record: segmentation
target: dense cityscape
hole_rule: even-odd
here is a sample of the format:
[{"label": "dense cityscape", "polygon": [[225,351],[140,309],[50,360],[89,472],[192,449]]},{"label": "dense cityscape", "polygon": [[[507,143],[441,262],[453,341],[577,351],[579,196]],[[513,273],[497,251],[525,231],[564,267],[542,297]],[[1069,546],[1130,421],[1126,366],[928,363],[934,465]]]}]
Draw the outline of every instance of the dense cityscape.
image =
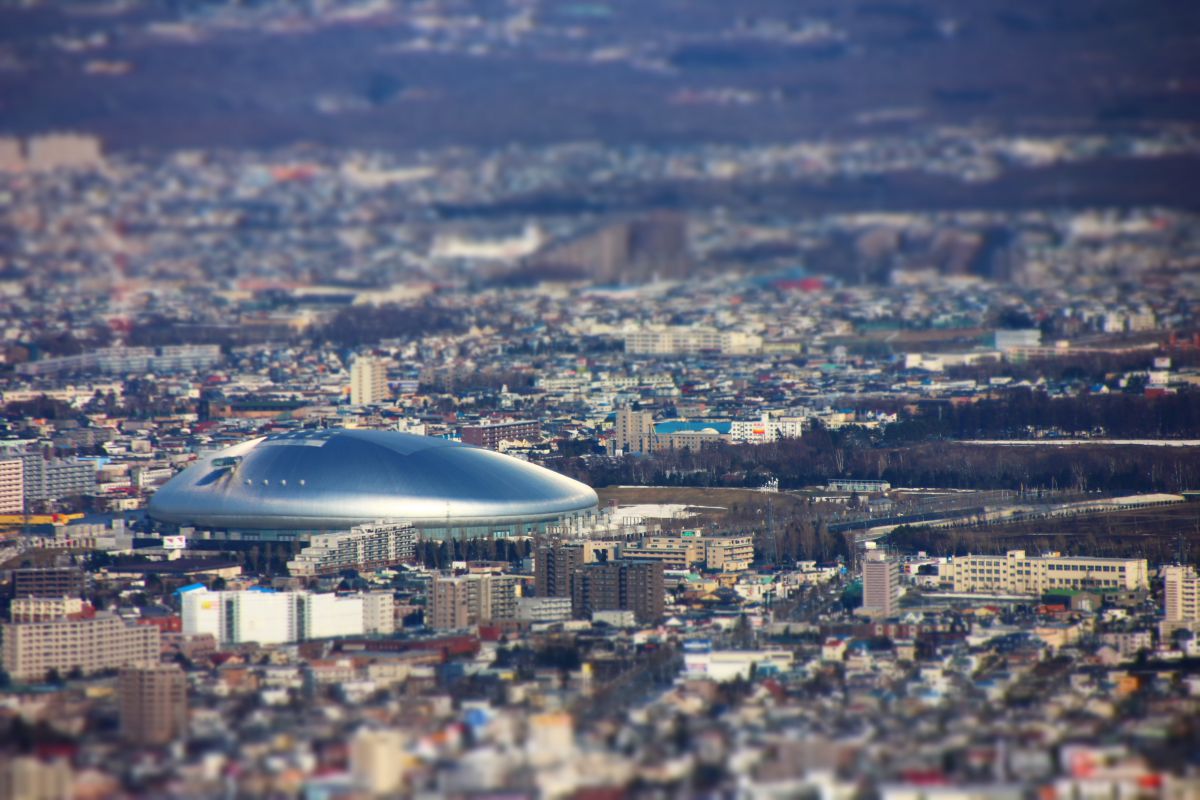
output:
[{"label": "dense cityscape", "polygon": [[0,798],[714,798],[848,800],[1187,800],[1200,797],[1200,214],[1192,187],[1200,152],[1194,103],[1196,12],[1180,2],[1142,9],[1125,0],[959,4],[914,0],[838,4],[504,0],[207,2],[61,0],[0,6]]}]

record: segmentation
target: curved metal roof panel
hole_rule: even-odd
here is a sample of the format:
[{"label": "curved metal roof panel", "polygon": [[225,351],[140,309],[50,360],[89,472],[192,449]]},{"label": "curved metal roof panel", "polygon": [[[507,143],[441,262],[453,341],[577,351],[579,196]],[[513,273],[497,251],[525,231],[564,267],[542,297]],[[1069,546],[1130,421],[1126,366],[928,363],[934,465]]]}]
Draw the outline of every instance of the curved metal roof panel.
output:
[{"label": "curved metal roof panel", "polygon": [[291,530],[335,529],[379,519],[403,519],[419,524],[477,525],[506,522],[544,520],[596,507],[598,500],[592,488],[552,471],[496,452],[445,440],[388,431],[335,429],[276,434],[242,443],[201,459],[173,478],[152,496],[148,511],[154,520],[199,527]]}]

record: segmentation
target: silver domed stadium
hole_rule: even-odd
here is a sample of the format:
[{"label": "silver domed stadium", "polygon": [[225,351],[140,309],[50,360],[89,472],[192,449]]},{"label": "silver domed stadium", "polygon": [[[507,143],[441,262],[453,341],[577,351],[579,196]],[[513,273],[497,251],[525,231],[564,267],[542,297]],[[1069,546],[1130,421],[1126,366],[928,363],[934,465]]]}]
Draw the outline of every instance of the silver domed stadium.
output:
[{"label": "silver domed stadium", "polygon": [[595,513],[599,499],[590,487],[547,469],[493,451],[444,440],[389,431],[332,429],[271,435],[251,440],[204,457],[177,475],[155,493],[147,509],[152,520],[168,526],[187,527],[242,539],[287,540],[322,531],[343,530],[358,524],[384,519],[410,521],[428,536],[505,536],[526,534]]}]

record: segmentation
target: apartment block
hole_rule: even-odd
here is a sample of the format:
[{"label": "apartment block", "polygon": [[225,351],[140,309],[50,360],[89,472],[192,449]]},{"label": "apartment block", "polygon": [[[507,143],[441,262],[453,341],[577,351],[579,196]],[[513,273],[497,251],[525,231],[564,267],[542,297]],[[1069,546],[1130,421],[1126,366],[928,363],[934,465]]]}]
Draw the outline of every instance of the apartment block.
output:
[{"label": "apartment block", "polygon": [[487,574],[473,574],[456,576],[435,576],[431,590],[431,606],[430,611],[431,627],[438,630],[454,630],[468,628],[498,620],[515,619],[517,610],[517,588],[519,579],[514,576]]},{"label": "apartment block", "polygon": [[1179,628],[1195,629],[1200,627],[1200,578],[1194,566],[1169,565],[1162,568],[1161,572],[1164,583],[1164,619],[1161,628],[1164,635],[1169,636],[1172,631]]},{"label": "apartment block", "polygon": [[639,624],[652,624],[661,618],[666,603],[662,563],[616,560],[582,565],[576,569],[573,588],[573,613],[576,618],[590,619],[596,610],[632,610]]},{"label": "apartment block", "polygon": [[939,567],[940,583],[958,592],[992,592],[1008,594],[1039,594],[1058,589],[1112,589],[1130,591],[1149,589],[1148,568],[1146,559],[1103,558],[1080,556],[1065,556],[1055,553],[1039,556],[1027,556],[1025,550],[1012,550],[1003,555],[971,555],[955,558]]},{"label": "apartment block", "polygon": [[15,623],[39,622],[74,617],[82,617],[91,606],[84,603],[83,599],[76,597],[51,598],[26,596],[14,598],[10,604],[10,620]]},{"label": "apartment block", "polygon": [[309,542],[287,566],[291,575],[306,576],[336,574],[348,569],[370,570],[388,567],[409,561],[414,558],[418,534],[411,524],[379,522],[356,526],[348,532],[313,535]]},{"label": "apartment block", "polygon": [[633,561],[653,561],[661,564],[665,570],[688,570],[695,564],[705,562],[706,549],[704,540],[697,531],[683,531],[679,536],[647,536],[635,545],[621,547],[621,558]]},{"label": "apartment block", "polygon": [[0,460],[0,514],[21,514],[24,508],[24,462],[19,459]]},{"label": "apartment block", "polygon": [[160,650],[160,633],[156,626],[131,626],[112,614],[100,613],[89,619],[65,619],[37,622],[8,624],[3,626],[3,641],[0,645],[5,670],[13,679],[21,681],[41,681],[51,669],[63,676],[76,670],[85,675],[142,662],[158,662]]},{"label": "apartment block", "polygon": [[390,393],[387,386],[386,365],[382,360],[368,356],[359,356],[354,359],[351,368],[351,401],[353,405],[375,405],[381,403],[390,398]]},{"label": "apartment block", "polygon": [[774,442],[786,438],[800,438],[803,434],[805,423],[804,417],[788,417],[774,418],[765,413],[757,420],[750,421],[736,420],[730,424],[730,438],[733,442],[758,444]]},{"label": "apartment block", "polygon": [[503,441],[535,441],[540,439],[540,426],[538,422],[530,420],[509,421],[463,426],[460,438],[463,443],[496,450]]},{"label": "apartment block", "polygon": [[646,411],[635,411],[625,407],[617,412],[613,431],[608,444],[609,453],[644,453],[653,452],[657,447],[653,413]]},{"label": "apartment block", "polygon": [[753,536],[747,535],[710,537],[704,538],[705,554],[705,566],[707,570],[725,572],[738,572],[748,570],[753,564],[755,553]]},{"label": "apartment block", "polygon": [[649,355],[693,354],[710,353],[725,355],[750,355],[762,352],[763,341],[761,336],[740,331],[723,331],[700,326],[670,326],[659,328],[646,328],[627,333],[624,340],[625,352],[630,354]]},{"label": "apartment block", "polygon": [[144,746],[158,746],[165,745],[186,734],[188,716],[186,676],[177,664],[141,664],[122,668],[118,678],[118,702],[121,738],[128,742]]},{"label": "apartment block", "polygon": [[900,580],[899,565],[896,561],[880,551],[869,552],[863,567],[863,596],[862,613],[884,618],[894,616],[898,610]]},{"label": "apartment block", "polygon": [[83,595],[85,588],[85,576],[82,570],[77,567],[48,567],[44,568],[20,568],[13,571],[13,597],[35,597],[56,599],[66,597],[78,597]]}]

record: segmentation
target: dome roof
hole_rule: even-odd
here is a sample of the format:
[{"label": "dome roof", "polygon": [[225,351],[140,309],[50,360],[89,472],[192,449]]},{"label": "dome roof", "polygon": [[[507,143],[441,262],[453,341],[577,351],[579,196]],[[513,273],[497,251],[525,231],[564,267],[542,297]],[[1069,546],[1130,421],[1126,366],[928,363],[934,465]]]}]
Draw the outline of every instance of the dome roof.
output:
[{"label": "dome roof", "polygon": [[149,502],[149,515],[157,521],[207,528],[287,530],[332,530],[380,519],[404,519],[418,524],[458,526],[545,520],[596,507],[598,500],[592,488],[552,471],[490,450],[439,439],[388,431],[335,429],[270,435],[248,441],[200,459],[161,487]]}]

